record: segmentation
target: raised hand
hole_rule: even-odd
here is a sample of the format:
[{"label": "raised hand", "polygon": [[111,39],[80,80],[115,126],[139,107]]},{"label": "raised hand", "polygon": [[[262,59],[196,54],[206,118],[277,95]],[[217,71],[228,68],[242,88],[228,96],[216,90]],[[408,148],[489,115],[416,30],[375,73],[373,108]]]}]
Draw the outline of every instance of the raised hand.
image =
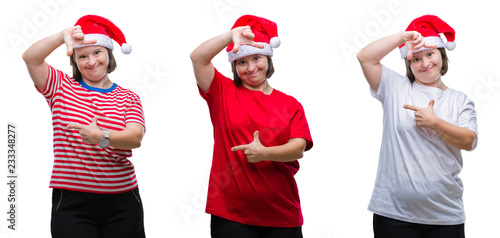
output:
[{"label": "raised hand", "polygon": [[410,60],[413,58],[413,51],[419,49],[423,47],[428,48],[436,48],[436,45],[431,45],[426,43],[423,36],[418,32],[416,31],[405,31],[407,32],[403,32],[402,36],[406,46],[408,48],[407,59]]},{"label": "raised hand", "polygon": [[439,118],[435,115],[433,111],[433,107],[435,102],[435,100],[431,100],[427,108],[421,108],[416,106],[404,104],[403,107],[410,110],[415,111],[415,115],[416,125],[419,127],[425,127],[433,129],[434,126],[436,122]]},{"label": "raised hand", "polygon": [[265,151],[266,147],[262,145],[262,144],[259,139],[259,132],[255,130],[254,135],[254,140],[253,142],[249,144],[236,146],[230,149],[234,152],[239,151],[243,151],[247,158],[247,161],[251,163],[255,163],[264,160],[265,156]]},{"label": "raised hand", "polygon": [[97,40],[86,40],[84,39],[84,35],[79,25],[75,26],[74,26],[64,29],[62,32],[64,39],[64,43],[66,44],[67,48],[67,56],[71,56],[73,52],[73,48],[78,45],[84,45],[95,44]]},{"label": "raised hand", "polygon": [[103,138],[104,134],[104,132],[97,126],[97,122],[98,118],[94,117],[91,124],[89,125],[84,125],[76,123],[77,124],[71,124],[66,127],[69,129],[75,129],[79,130],[80,135],[84,143],[89,144],[97,144]]},{"label": "raised hand", "polygon": [[254,42],[253,40],[255,36],[253,32],[251,30],[250,26],[244,26],[242,27],[238,27],[231,30],[233,34],[233,35],[232,39],[234,44],[233,53],[237,53],[241,45],[248,45],[262,49],[263,47],[264,49],[264,45]]}]

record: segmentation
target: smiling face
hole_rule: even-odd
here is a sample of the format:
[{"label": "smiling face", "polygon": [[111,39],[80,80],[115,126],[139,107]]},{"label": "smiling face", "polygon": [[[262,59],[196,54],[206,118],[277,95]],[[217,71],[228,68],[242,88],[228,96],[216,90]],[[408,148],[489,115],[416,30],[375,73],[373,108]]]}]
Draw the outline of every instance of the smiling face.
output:
[{"label": "smiling face", "polygon": [[261,89],[265,88],[267,80],[267,74],[269,65],[268,63],[267,56],[263,55],[250,55],[235,61],[235,67],[238,75],[242,82],[244,86],[253,90],[258,90],[262,91]]},{"label": "smiling face", "polygon": [[99,83],[107,79],[108,67],[110,60],[109,56],[108,51],[105,47],[99,46],[89,46],[80,48],[74,50],[74,60],[84,82],[90,85],[94,84]]},{"label": "smiling face", "polygon": [[443,61],[441,51],[437,49],[428,49],[415,53],[410,63],[411,72],[413,73],[416,82],[423,85],[428,86],[438,87],[441,83],[441,72],[443,65]]}]

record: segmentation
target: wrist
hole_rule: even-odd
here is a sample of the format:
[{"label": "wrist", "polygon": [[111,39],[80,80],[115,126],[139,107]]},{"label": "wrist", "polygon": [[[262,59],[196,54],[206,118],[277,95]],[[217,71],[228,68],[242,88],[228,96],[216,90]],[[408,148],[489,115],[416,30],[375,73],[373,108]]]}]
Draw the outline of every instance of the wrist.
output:
[{"label": "wrist", "polygon": [[[67,28],[63,30],[58,34],[58,41],[60,44],[64,44],[65,43],[65,39],[68,34],[68,32],[70,32],[72,32],[68,30],[71,28]],[[72,33],[69,33],[70,34]]]},{"label": "wrist", "polygon": [[263,148],[261,150],[261,159],[262,157],[261,161],[270,161],[270,156],[272,152],[272,148],[271,147],[267,147],[263,146]]},{"label": "wrist", "polygon": [[103,135],[101,139],[100,139],[98,143],[99,147],[103,148],[103,149],[109,146],[110,142],[109,133],[107,130],[101,130]]},{"label": "wrist", "polygon": [[234,39],[233,41],[235,34],[236,34],[238,33],[234,30],[236,29],[233,29],[229,31],[226,34],[227,45],[228,45],[234,42]]},{"label": "wrist", "polygon": [[399,39],[398,43],[399,45],[404,44],[405,44],[407,40],[405,38],[405,33],[406,33],[405,31],[401,31],[399,34]]},{"label": "wrist", "polygon": [[431,121],[430,125],[429,123],[429,128],[435,131],[439,130],[440,126],[440,125],[442,121],[440,118],[436,117]]}]

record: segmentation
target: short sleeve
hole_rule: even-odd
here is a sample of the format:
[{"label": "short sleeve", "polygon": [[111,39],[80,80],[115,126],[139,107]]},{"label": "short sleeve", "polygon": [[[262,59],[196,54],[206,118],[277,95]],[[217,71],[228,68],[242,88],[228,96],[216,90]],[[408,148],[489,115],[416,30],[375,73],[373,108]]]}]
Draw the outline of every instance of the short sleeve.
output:
[{"label": "short sleeve", "polygon": [[221,93],[219,92],[223,89],[222,88],[225,83],[230,83],[234,82],[230,79],[221,74],[215,67],[214,70],[214,74],[213,79],[210,85],[209,89],[207,93],[205,93],[198,87],[200,95],[203,98],[209,103],[213,102],[217,95]]},{"label": "short sleeve", "polygon": [[476,138],[473,144],[473,146],[471,150],[473,150],[477,147],[478,135],[477,117],[474,102],[471,100],[466,96],[465,102],[463,108],[460,113],[459,116],[458,126],[466,128],[472,131],[476,134]]},{"label": "short sleeve", "polygon": [[63,80],[63,78],[65,78],[69,79],[69,76],[49,65],[48,66],[48,74],[47,83],[44,89],[41,91],[37,89],[38,92],[42,94],[45,98],[47,100],[51,100],[56,94],[56,93],[60,88],[62,84]]},{"label": "short sleeve", "polygon": [[371,95],[382,103],[384,103],[384,101],[387,95],[397,87],[399,88],[399,87],[403,86],[403,84],[411,84],[408,78],[382,65],[382,72],[381,79],[377,92],[374,92],[370,87],[370,91]]},{"label": "short sleeve", "polygon": [[382,67],[382,73],[379,85],[376,93],[371,87],[369,87],[371,95],[371,96],[375,98],[381,102],[383,102],[383,101],[385,94],[385,90],[387,74],[387,69],[383,64]]},{"label": "short sleeve", "polygon": [[125,123],[132,123],[130,122],[141,124],[144,128],[145,129],[146,128],[145,123],[145,118],[141,101],[138,95],[130,91],[132,95],[132,97],[128,109],[127,107],[127,112],[125,115]]},{"label": "short sleeve", "polygon": [[313,147],[313,143],[310,131],[303,107],[302,106],[298,101],[295,108],[295,112],[291,120],[290,125],[290,138],[302,138],[306,140],[306,146],[305,151],[309,150]]}]

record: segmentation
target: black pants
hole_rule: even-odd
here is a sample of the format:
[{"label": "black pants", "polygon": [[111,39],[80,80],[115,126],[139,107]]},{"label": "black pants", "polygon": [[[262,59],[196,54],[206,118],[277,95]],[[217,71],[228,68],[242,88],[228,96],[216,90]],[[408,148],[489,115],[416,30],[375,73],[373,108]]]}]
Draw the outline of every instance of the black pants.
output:
[{"label": "black pants", "polygon": [[211,215],[211,234],[212,238],[278,238],[302,238],[302,232],[301,227],[291,228],[271,227],[253,226],[231,221],[217,216]]},{"label": "black pants", "polygon": [[117,194],[98,194],[59,189],[53,189],[51,229],[52,237],[57,238],[145,238],[143,219],[143,212],[142,201],[140,197],[138,188],[129,192]]},{"label": "black pants", "polygon": [[411,223],[397,220],[381,216],[374,214],[373,223],[374,237],[377,238],[442,238],[465,238],[464,224],[454,225],[430,225]]}]

